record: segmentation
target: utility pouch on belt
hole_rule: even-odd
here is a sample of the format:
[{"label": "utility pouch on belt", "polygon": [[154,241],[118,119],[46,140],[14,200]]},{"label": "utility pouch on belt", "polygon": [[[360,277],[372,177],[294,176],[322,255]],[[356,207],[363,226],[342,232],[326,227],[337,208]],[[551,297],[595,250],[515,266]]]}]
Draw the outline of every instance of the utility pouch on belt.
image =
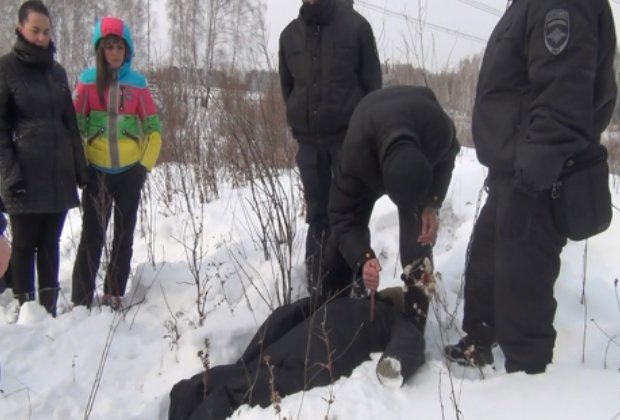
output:
[{"label": "utility pouch on belt", "polygon": [[552,208],[555,225],[559,232],[572,240],[583,240],[602,232],[609,227],[612,217],[612,205],[609,187],[609,170],[607,162],[607,151],[604,146],[597,144],[575,155],[566,162],[562,173],[552,188]]}]

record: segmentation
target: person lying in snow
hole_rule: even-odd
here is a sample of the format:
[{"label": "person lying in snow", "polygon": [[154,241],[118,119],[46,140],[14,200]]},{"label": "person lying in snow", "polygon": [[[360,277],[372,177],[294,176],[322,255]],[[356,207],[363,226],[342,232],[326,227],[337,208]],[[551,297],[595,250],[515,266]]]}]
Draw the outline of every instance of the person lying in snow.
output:
[{"label": "person lying in snow", "polygon": [[320,302],[313,298],[306,298],[275,310],[260,327],[239,360],[233,364],[216,366],[175,384],[170,393],[169,420],[224,420],[243,404],[269,406],[273,401],[274,391],[280,397],[332,383],[342,376],[349,376],[356,367],[370,358],[371,353],[383,351],[376,368],[378,378],[385,386],[398,387],[405,383],[424,362],[425,344],[423,334],[415,327],[417,318],[426,315],[428,308],[428,296],[434,289],[434,279],[430,260],[426,258],[407,266],[402,276],[405,288],[395,287],[379,292],[377,300],[342,297]]}]

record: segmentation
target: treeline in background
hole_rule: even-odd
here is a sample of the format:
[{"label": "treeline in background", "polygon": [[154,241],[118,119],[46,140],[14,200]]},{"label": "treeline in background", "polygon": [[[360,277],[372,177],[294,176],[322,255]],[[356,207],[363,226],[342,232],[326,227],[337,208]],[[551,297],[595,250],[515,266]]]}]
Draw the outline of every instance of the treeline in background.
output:
[{"label": "treeline in background", "polygon": [[[121,17],[130,25],[137,50],[132,66],[147,75],[155,96],[164,128],[163,137],[164,141],[161,162],[195,163],[192,184],[204,201],[218,193],[218,180],[224,177],[240,184],[281,169],[294,169],[295,142],[290,138],[279,88],[277,69],[277,51],[268,50],[266,8],[263,0],[46,0],[52,16],[53,37],[57,50],[57,59],[66,69],[71,83],[75,84],[81,71],[94,64],[94,54],[91,40],[93,24],[98,17],[111,14]],[[407,84],[430,86],[457,124],[460,142],[466,146],[472,146],[470,125],[481,54],[462,59],[456,66],[439,71],[429,71],[425,63],[434,62],[433,57],[423,56],[423,50],[415,45],[423,35],[424,28],[416,27],[403,40],[408,62],[394,62],[384,59],[384,85]],[[2,0],[3,5],[0,17],[0,53],[8,53],[13,43],[20,0]],[[612,122],[604,138],[609,150],[612,172],[620,173],[620,110],[616,109]],[[161,42],[164,20],[167,28],[166,42]]]}]

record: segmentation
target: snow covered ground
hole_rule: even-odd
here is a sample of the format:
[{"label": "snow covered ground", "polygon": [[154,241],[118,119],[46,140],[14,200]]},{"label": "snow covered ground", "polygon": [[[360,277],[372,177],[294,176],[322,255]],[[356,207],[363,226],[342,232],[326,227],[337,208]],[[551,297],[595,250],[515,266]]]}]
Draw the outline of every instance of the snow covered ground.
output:
[{"label": "snow covered ground", "polygon": [[[204,325],[199,326],[196,308],[196,291],[186,257],[190,213],[169,216],[156,199],[141,216],[148,217],[153,230],[137,229],[133,262],[134,270],[125,304],[135,303],[124,314],[97,307],[90,311],[83,308],[70,309],[71,270],[80,229],[79,211],[72,211],[63,232],[60,276],[63,295],[59,304],[59,316],[53,320],[37,303],[27,303],[16,317],[16,306],[9,291],[0,296],[0,418],[9,420],[36,419],[167,419],[168,393],[174,383],[201,370],[201,362],[197,355],[209,338],[211,365],[233,362],[241,353],[258,326],[270,312],[265,297],[274,295],[274,263],[263,259],[250,236],[240,203],[247,191],[224,189],[219,200],[206,204],[204,215],[205,228],[201,278],[210,278]],[[495,349],[495,367],[478,370],[446,365],[440,354],[443,344],[458,340],[463,305],[459,295],[467,245],[485,172],[469,148],[459,156],[450,190],[441,213],[441,234],[435,249],[436,270],[441,273],[440,295],[443,305],[435,304],[427,330],[427,362],[403,388],[396,390],[383,387],[375,377],[375,366],[379,353],[333,385],[283,398],[280,415],[272,408],[240,408],[231,419],[412,419],[620,419],[620,305],[614,280],[620,277],[619,251],[620,217],[616,209],[611,229],[587,242],[585,303],[581,303],[584,278],[584,242],[569,243],[564,252],[562,270],[555,289],[558,306],[555,325],[558,332],[554,362],[543,375],[505,374],[501,350]],[[399,285],[397,211],[385,197],[377,203],[371,223],[374,247],[383,262],[382,287]],[[297,221],[293,275],[294,297],[302,296],[304,225],[301,215]],[[615,204],[620,203],[617,180],[613,183]]]}]

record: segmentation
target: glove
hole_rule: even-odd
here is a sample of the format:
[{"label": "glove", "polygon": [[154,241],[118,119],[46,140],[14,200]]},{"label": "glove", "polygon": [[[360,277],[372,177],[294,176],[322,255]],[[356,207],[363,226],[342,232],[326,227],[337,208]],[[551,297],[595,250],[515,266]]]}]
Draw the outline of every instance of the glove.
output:
[{"label": "glove", "polygon": [[537,206],[538,198],[538,193],[529,191],[527,192],[515,185],[508,194],[505,201],[500,206],[498,210],[499,228],[499,233],[502,238],[514,241],[521,240],[527,236],[529,232],[533,216]]},{"label": "glove", "polygon": [[26,186],[25,181],[22,180],[15,183],[8,188],[9,192],[15,196],[22,195],[26,193]]}]

